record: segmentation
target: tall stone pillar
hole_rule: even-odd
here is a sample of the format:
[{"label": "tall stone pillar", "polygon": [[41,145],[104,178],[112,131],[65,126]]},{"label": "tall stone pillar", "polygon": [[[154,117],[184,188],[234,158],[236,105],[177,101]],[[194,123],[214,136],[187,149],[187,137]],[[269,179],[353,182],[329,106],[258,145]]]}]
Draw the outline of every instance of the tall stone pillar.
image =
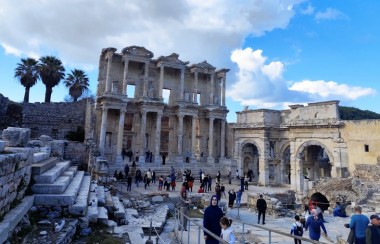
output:
[{"label": "tall stone pillar", "polygon": [[209,104],[214,104],[214,73],[211,74],[210,90],[210,100]]},{"label": "tall stone pillar", "polygon": [[102,112],[102,118],[100,132],[99,144],[99,148],[103,156],[104,156],[105,148],[105,144],[107,124],[107,117],[108,109],[107,107],[103,105]]},{"label": "tall stone pillar", "polygon": [[182,158],[183,156],[183,123],[184,115],[178,115],[178,143],[177,152],[178,156]]},{"label": "tall stone pillar", "polygon": [[265,155],[259,158],[259,173],[260,171],[259,178],[259,184],[266,186],[269,184],[269,162],[268,157],[266,157]]},{"label": "tall stone pillar", "polygon": [[180,83],[180,87],[179,92],[180,92],[179,96],[179,100],[182,100],[180,101],[184,100],[184,80],[185,70],[184,68],[182,69],[181,70]]},{"label": "tall stone pillar", "polygon": [[194,158],[196,150],[196,128],[197,116],[193,116],[192,119],[192,133],[191,142],[192,158]]},{"label": "tall stone pillar", "polygon": [[149,66],[149,62],[145,62],[144,71],[143,92],[143,97],[147,97],[148,89],[148,76]]},{"label": "tall stone pillar", "polygon": [[223,118],[221,121],[221,153],[220,158],[223,159],[225,158],[225,121]]},{"label": "tall stone pillar", "polygon": [[107,70],[106,81],[106,85],[105,92],[107,93],[111,92],[111,88],[112,84],[111,77],[112,59],[112,54],[110,55],[109,56],[107,60]]},{"label": "tall stone pillar", "polygon": [[222,87],[221,85],[222,93],[222,106],[225,106],[225,102],[226,90],[226,75],[225,73],[222,79]]},{"label": "tall stone pillar", "polygon": [[155,162],[156,164],[160,164],[161,162],[160,150],[161,134],[161,121],[163,113],[162,111],[161,111],[157,113],[156,127],[155,136],[155,154],[154,152],[155,158]]},{"label": "tall stone pillar", "polygon": [[160,70],[159,85],[158,89],[159,99],[161,99],[162,101],[163,97],[163,90],[164,74],[164,67],[161,63]]},{"label": "tall stone pillar", "polygon": [[126,59],[125,58],[124,67],[123,82],[122,95],[127,95],[127,85],[128,79],[127,81],[128,75],[129,61],[130,60]]},{"label": "tall stone pillar", "polygon": [[123,140],[124,128],[125,114],[126,110],[125,109],[121,109],[120,111],[119,122],[117,140],[117,144],[116,159],[116,163],[122,163],[122,150]]},{"label": "tall stone pillar", "polygon": [[198,72],[199,71],[195,70],[194,75],[194,80],[195,78],[194,85],[194,97],[193,101],[196,103],[198,103],[197,99],[198,89]]},{"label": "tall stone pillar", "polygon": [[140,141],[141,145],[140,143],[139,161],[140,163],[144,163],[145,161],[145,155],[146,133],[146,129],[147,111],[144,109],[142,109],[141,114],[141,122],[140,127],[141,125],[140,136],[141,134]]},{"label": "tall stone pillar", "polygon": [[208,163],[214,163],[213,151],[214,137],[213,139],[214,131],[214,122],[215,118],[214,117],[210,117],[209,120],[209,133],[208,150],[208,157],[207,159]]},{"label": "tall stone pillar", "polygon": [[[297,157],[293,163],[292,161],[292,179],[291,188],[295,190],[297,193],[302,194],[304,190],[304,178],[302,170],[303,168],[302,160],[298,158]],[[294,173],[294,177],[293,175]]]}]

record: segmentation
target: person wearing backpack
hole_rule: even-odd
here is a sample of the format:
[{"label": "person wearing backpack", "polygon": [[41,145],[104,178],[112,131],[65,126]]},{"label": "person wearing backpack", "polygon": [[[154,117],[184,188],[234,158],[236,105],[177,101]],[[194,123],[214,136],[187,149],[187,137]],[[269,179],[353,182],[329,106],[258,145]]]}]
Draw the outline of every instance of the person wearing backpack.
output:
[{"label": "person wearing backpack", "polygon": [[305,229],[306,232],[309,228],[309,236],[311,240],[314,240],[319,241],[321,234],[321,227],[327,237],[327,232],[325,227],[323,221],[318,218],[318,214],[316,210],[317,209],[312,209],[311,212],[311,216],[309,216],[306,222]]},{"label": "person wearing backpack", "polygon": [[[301,222],[300,221],[300,216],[296,215],[295,218],[296,222],[292,224],[292,226],[290,234],[295,234],[293,235],[298,236],[302,237],[303,233],[303,226]],[[295,238],[294,240],[295,244],[301,244],[301,240]]]}]

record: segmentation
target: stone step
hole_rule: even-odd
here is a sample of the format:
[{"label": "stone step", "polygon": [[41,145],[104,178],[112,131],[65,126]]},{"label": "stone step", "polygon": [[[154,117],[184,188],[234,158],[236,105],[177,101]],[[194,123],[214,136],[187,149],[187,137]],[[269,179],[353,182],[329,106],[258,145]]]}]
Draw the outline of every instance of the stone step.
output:
[{"label": "stone step", "polygon": [[79,192],[75,201],[74,205],[70,206],[69,207],[69,213],[73,215],[80,216],[84,216],[86,213],[88,202],[89,197],[91,180],[91,176],[84,176]]},{"label": "stone step", "polygon": [[33,205],[34,197],[35,196],[25,196],[21,201],[21,203],[7,213],[4,217],[0,223],[0,243],[6,243],[9,233],[13,231],[14,229],[22,219],[28,212]]},{"label": "stone step", "polygon": [[98,186],[97,190],[98,202],[98,206],[105,206],[105,202],[106,200],[105,195],[105,191],[104,186]]},{"label": "stone step", "polygon": [[49,158],[50,158],[50,154],[45,152],[36,152],[38,153],[34,153],[33,156],[33,164],[38,163]]},{"label": "stone step", "polygon": [[32,167],[32,175],[38,175],[42,174],[48,170],[55,166],[55,165],[58,160],[59,159],[55,157],[51,157],[41,161],[40,161],[37,163],[33,163],[31,167]]},{"label": "stone step", "polygon": [[108,220],[108,212],[106,208],[104,207],[98,207],[98,222],[103,224],[107,224]]},{"label": "stone step", "polygon": [[114,216],[118,219],[125,219],[126,217],[126,215],[125,210],[123,205],[120,201],[119,197],[114,196],[113,198],[112,196],[113,205],[116,210],[114,212]]},{"label": "stone step", "polygon": [[52,168],[39,175],[36,175],[33,177],[36,183],[41,184],[47,184],[52,183],[66,170],[70,167],[70,161],[63,161],[65,162],[60,162],[58,163]]},{"label": "stone step", "polygon": [[113,206],[113,202],[112,197],[110,191],[106,191],[108,192],[105,192],[105,206],[107,209],[111,209]]},{"label": "stone step", "polygon": [[76,198],[82,182],[84,175],[84,171],[78,171],[72,179],[70,183],[62,194],[34,194],[35,198],[34,203],[35,206],[69,206],[74,204]]},{"label": "stone step", "polygon": [[71,166],[60,176],[52,183],[50,184],[41,184],[39,183],[32,186],[32,191],[37,194],[60,194],[64,192],[77,172],[77,166]]},{"label": "stone step", "polygon": [[[89,201],[86,215],[89,220],[89,222],[94,223],[98,222],[97,221],[98,215],[98,205],[97,207],[98,202],[97,193],[93,191],[91,191],[89,197]],[[97,185],[92,183],[90,188],[94,189],[93,188],[97,187]]]}]

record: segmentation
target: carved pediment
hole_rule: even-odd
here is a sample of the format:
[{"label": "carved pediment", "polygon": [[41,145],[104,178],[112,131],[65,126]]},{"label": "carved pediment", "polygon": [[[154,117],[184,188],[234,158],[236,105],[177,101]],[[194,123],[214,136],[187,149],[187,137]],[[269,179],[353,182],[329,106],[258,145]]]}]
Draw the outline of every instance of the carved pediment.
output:
[{"label": "carved pediment", "polygon": [[128,54],[130,55],[143,57],[148,58],[153,58],[154,54],[150,51],[143,47],[135,46],[131,46],[129,47],[125,47],[122,51],[123,54]]},{"label": "carved pediment", "polygon": [[112,47],[107,47],[109,48],[103,48],[101,54],[103,56],[110,52],[113,53],[115,53],[117,49]]},{"label": "carved pediment", "polygon": [[206,61],[203,61],[203,62],[196,64],[194,64],[190,67],[193,69],[195,68],[202,72],[202,71],[205,72],[211,72],[215,71],[216,68],[210,64]]},{"label": "carved pediment", "polygon": [[175,53],[170,54],[172,55],[166,56],[160,56],[157,60],[158,64],[160,62],[164,62],[180,65],[186,65],[190,62],[185,62],[179,59],[179,55]]}]

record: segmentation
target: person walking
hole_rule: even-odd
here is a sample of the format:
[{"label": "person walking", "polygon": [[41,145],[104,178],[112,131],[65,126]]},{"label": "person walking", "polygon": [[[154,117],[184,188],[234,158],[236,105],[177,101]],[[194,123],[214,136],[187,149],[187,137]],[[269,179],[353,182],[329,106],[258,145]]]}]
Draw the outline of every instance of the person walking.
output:
[{"label": "person walking", "polygon": [[218,184],[220,184],[221,174],[219,170],[216,176],[216,180]]},{"label": "person walking", "polygon": [[366,244],[375,244],[379,243],[380,239],[380,216],[374,214],[370,216],[370,220],[371,220],[370,224],[367,228],[365,232],[366,236]]},{"label": "person walking", "polygon": [[218,198],[218,201],[220,201],[221,197],[221,189],[219,184],[217,183],[216,182],[215,193]]},{"label": "person walking", "polygon": [[224,197],[225,199],[226,197],[225,190],[225,186],[223,184],[223,183],[220,185],[221,193]]},{"label": "person walking", "polygon": [[165,165],[166,158],[166,154],[164,152],[162,155],[162,165]]},{"label": "person walking", "polygon": [[220,219],[220,224],[222,233],[221,233],[220,237],[224,240],[230,244],[234,244],[235,242],[235,236],[233,232],[233,230],[231,226],[232,222],[232,220],[224,216]]},{"label": "person walking", "polygon": [[[221,232],[221,227],[219,223],[220,220],[223,216],[223,212],[219,206],[218,205],[218,199],[216,195],[213,195],[210,201],[210,205],[205,209],[203,219],[203,227],[205,228],[217,236],[220,236]],[[204,232],[204,236],[205,242],[207,244],[219,244],[219,241],[206,232]]]},{"label": "person walking", "polygon": [[236,194],[234,190],[235,189],[232,189],[228,191],[229,198],[228,205],[230,208],[233,208],[233,205],[236,198]]},{"label": "person walking", "polygon": [[366,244],[366,238],[365,231],[368,226],[370,222],[367,216],[363,215],[361,206],[356,205],[354,208],[355,213],[351,216],[351,220],[349,226],[350,230],[354,230],[355,236],[355,244]]},{"label": "person walking", "polygon": [[236,206],[239,207],[240,207],[241,200],[242,194],[241,188],[237,193],[236,196]]},{"label": "person walking", "polygon": [[127,191],[131,191],[132,180],[132,176],[130,175],[128,175],[127,178]]},{"label": "person walking", "polygon": [[124,168],[124,170],[126,178],[127,178],[129,173],[130,169],[128,164],[126,164]]},{"label": "person walking", "polygon": [[323,230],[326,236],[327,236],[327,232],[325,227],[323,221],[318,218],[318,214],[316,210],[317,209],[312,209],[311,212],[311,216],[309,216],[306,222],[305,229],[305,231],[309,230],[309,237],[312,241],[313,240],[319,241],[321,234],[321,229]]},{"label": "person walking", "polygon": [[[300,216],[296,215],[295,218],[295,223],[292,224],[291,230],[290,234],[293,235],[297,236],[302,237],[303,233],[303,226],[301,222],[300,221]],[[302,243],[301,240],[295,238],[294,240],[295,244],[300,244]]]},{"label": "person walking", "polygon": [[262,215],[262,224],[265,225],[265,215],[267,207],[267,204],[261,193],[259,197],[259,198],[256,203],[256,207],[258,211],[258,222],[256,223],[260,224],[259,223]]},{"label": "person walking", "polygon": [[208,180],[208,189],[206,190],[211,191],[212,191],[212,178],[209,174],[207,178]]},{"label": "person walking", "polygon": [[180,225],[178,228],[179,230],[183,230],[187,231],[187,226],[188,220],[184,215],[188,216],[188,210],[190,201],[189,200],[187,196],[187,192],[186,191],[182,191],[184,192],[181,192],[180,205]]}]

